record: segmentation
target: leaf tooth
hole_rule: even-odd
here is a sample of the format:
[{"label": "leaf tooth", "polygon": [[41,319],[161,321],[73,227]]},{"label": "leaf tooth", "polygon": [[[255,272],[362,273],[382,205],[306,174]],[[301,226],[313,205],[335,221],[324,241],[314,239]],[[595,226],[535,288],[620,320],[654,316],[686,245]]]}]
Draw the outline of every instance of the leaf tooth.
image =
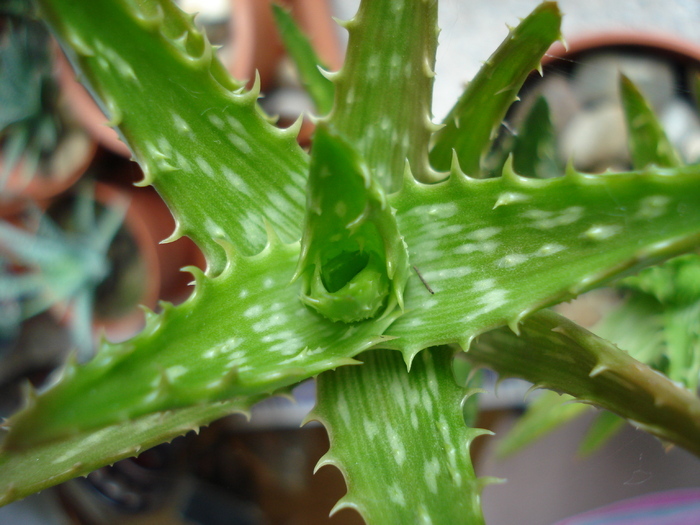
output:
[{"label": "leaf tooth", "polygon": [[[37,397],[38,397],[36,389],[29,380],[25,380],[20,387],[20,396],[22,399],[22,411],[28,410],[32,410],[36,404]],[[9,418],[8,421],[12,421],[12,418]]]},{"label": "leaf tooth", "polygon": [[319,410],[320,410],[318,406],[319,405],[315,405],[307,414],[302,420],[300,427],[302,427],[311,422],[316,422],[321,423],[324,427],[327,426],[324,419]]},{"label": "leaf tooth", "polygon": [[172,233],[167,237],[159,242],[159,244],[168,244],[176,241],[183,237],[183,229],[180,222],[175,218],[175,227]]},{"label": "leaf tooth", "polygon": [[356,511],[362,515],[362,513],[359,506],[354,502],[346,495],[341,498],[331,510],[328,517],[331,517],[341,510],[346,509],[351,509]]},{"label": "leaf tooth", "polygon": [[502,484],[507,482],[506,478],[501,478],[493,476],[482,476],[477,478],[477,487],[479,492],[482,492],[484,488],[491,485]]},{"label": "leaf tooth", "polygon": [[340,27],[349,31],[351,29],[357,26],[358,24],[356,17],[351,18],[347,20],[343,20],[339,18],[335,17],[332,17],[336,24],[338,24]]},{"label": "leaf tooth", "polygon": [[487,429],[477,428],[466,428],[467,435],[467,439],[466,446],[470,448],[474,440],[482,436],[493,436],[496,434],[492,431]]},{"label": "leaf tooth", "polygon": [[251,105],[255,103],[260,96],[261,88],[261,81],[259,71],[256,69],[253,86],[249,90],[244,87],[230,93],[233,100],[242,105]]},{"label": "leaf tooth", "polygon": [[428,131],[432,134],[437,132],[444,128],[447,125],[444,123],[436,123],[428,113],[425,117],[426,119],[425,126]]},{"label": "leaf tooth", "polygon": [[164,24],[165,14],[161,4],[152,2],[146,3],[131,0],[127,3],[128,7],[128,11],[132,18],[143,28],[150,31],[161,28]]},{"label": "leaf tooth", "polygon": [[148,163],[138,161],[142,169],[141,169],[143,176],[142,180],[135,182],[133,186],[140,187],[152,186],[155,180],[155,175]]},{"label": "leaf tooth", "polygon": [[336,84],[341,74],[341,71],[333,71],[326,69],[321,66],[316,67],[323,77],[332,82]]},{"label": "leaf tooth", "polygon": [[611,370],[609,366],[607,364],[600,362],[598,362],[591,370],[588,375],[589,375],[589,377],[593,378],[607,371]]},{"label": "leaf tooth", "polygon": [[425,77],[429,79],[435,78],[436,74],[433,65],[433,61],[427,56],[425,56],[422,62],[422,71]]},{"label": "leaf tooth", "polygon": [[49,384],[54,384],[63,381],[67,381],[73,378],[77,372],[78,364],[78,349],[74,348],[69,353],[65,361],[55,373],[55,376],[50,380]]},{"label": "leaf tooth", "polygon": [[331,449],[322,456],[317,462],[312,473],[315,474],[322,468],[326,466],[332,466],[337,468],[342,471],[341,465],[342,463],[339,459],[335,457],[332,451],[332,446]]},{"label": "leaf tooth", "polygon": [[194,289],[188,300],[192,298],[198,291],[206,278],[206,273],[196,266],[189,265],[182,268],[181,271],[190,273],[193,277],[194,281],[189,284],[194,286]]},{"label": "leaf tooth", "polygon": [[469,333],[467,334],[461,334],[460,338],[457,341],[457,343],[464,352],[468,352],[473,340],[475,339],[476,335],[475,333]]},{"label": "leaf tooth", "polygon": [[303,124],[305,116],[301,113],[292,125],[284,129],[277,128],[280,132],[280,136],[283,138],[289,138],[296,141],[301,131]]}]

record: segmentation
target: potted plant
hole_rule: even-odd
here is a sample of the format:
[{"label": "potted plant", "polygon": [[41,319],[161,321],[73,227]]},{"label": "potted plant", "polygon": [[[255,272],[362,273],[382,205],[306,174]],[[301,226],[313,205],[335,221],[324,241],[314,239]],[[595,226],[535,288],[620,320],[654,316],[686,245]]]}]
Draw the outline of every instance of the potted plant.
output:
[{"label": "potted plant", "polygon": [[25,2],[7,2],[0,13],[0,59],[3,65],[0,83],[3,98],[0,119],[0,143],[3,151],[0,160],[0,214],[6,216],[18,211],[29,201],[49,198],[67,189],[83,174],[95,154],[95,144],[72,119],[54,78],[50,47],[49,33],[41,22],[33,19]]},{"label": "potted plant", "polygon": [[442,127],[431,123],[430,108],[436,40],[437,2],[362,2],[357,17],[344,24],[351,34],[345,66],[333,78],[334,107],[318,124],[309,156],[295,144],[296,129],[281,130],[271,125],[255,104],[259,92],[231,79],[189,17],[167,2],[73,2],[41,0],[42,11],[101,98],[144,171],[143,185],[153,184],[171,208],[178,225],[173,237],[189,235],[207,257],[207,272],[193,270],[196,292],[182,304],[147,316],[146,328],[130,341],[104,345],[88,364],[67,363],[43,392],[28,394],[26,407],[10,418],[0,463],[3,503],[139,452],[232,412],[245,412],[257,401],[317,375],[318,401],[311,416],[327,427],[332,447],[318,464],[338,466],[349,488],[334,509],[353,508],[369,523],[481,523],[480,491],[490,481],[474,476],[468,445],[486,431],[473,427],[475,389],[454,382],[455,353],[465,367],[487,366],[610,409],[660,437],[700,454],[700,400],[692,393],[574,323],[543,309],[610,280],[695,248],[698,244],[700,172],[694,165],[591,176],[571,170],[563,177],[544,181],[519,177],[507,162],[501,177],[480,180],[481,162],[519,88],[553,41],[559,38],[560,13],[555,3],[545,2],[515,28],[459,100]]}]

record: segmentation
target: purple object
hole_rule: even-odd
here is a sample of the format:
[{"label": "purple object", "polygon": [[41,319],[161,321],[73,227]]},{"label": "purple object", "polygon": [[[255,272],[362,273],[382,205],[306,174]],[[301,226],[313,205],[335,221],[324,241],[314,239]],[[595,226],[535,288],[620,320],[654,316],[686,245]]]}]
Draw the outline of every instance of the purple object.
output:
[{"label": "purple object", "polygon": [[625,500],[557,522],[555,525],[700,525],[700,488],[690,488],[649,494]]}]

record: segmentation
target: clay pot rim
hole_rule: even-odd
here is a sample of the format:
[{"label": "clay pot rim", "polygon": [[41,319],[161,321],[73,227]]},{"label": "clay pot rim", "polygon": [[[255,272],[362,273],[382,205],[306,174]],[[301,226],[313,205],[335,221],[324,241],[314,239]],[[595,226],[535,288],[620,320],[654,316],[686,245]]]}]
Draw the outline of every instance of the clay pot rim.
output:
[{"label": "clay pot rim", "polygon": [[585,33],[577,35],[566,41],[566,45],[559,41],[555,42],[546,53],[542,60],[543,67],[550,66],[558,60],[565,59],[578,54],[606,48],[645,48],[680,59],[690,59],[700,64],[700,45],[663,32],[645,32],[629,30]]}]

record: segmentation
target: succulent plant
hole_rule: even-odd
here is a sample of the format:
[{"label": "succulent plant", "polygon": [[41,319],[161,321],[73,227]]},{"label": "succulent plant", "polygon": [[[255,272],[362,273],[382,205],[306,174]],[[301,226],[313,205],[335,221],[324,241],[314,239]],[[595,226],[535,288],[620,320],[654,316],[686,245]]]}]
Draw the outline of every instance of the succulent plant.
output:
[{"label": "succulent plant", "polygon": [[542,308],[696,247],[700,241],[700,167],[688,166],[589,176],[570,169],[563,177],[544,180],[520,177],[507,161],[500,177],[484,179],[483,162],[498,127],[527,75],[561,33],[557,4],[545,1],[513,29],[440,126],[432,122],[430,108],[437,35],[436,0],[363,1],[355,18],[343,24],[350,37],[345,67],[331,74],[335,104],[319,122],[310,155],[295,144],[296,127],[278,130],[256,105],[259,92],[231,79],[189,17],[165,0],[40,1],[43,14],[70,52],[144,170],[143,185],[153,184],[168,203],[179,225],[170,240],[189,235],[207,255],[207,272],[191,269],[196,282],[193,296],[177,307],[165,303],[160,314],[148,313],[145,330],[131,340],[116,344],[105,342],[92,360],[82,365],[70,360],[40,394],[29,391],[25,407],[9,419],[0,460],[0,501],[4,503],[126,457],[278,393],[318,375],[318,404],[311,416],[328,427],[332,447],[319,464],[333,464],[343,471],[349,490],[335,508],[355,508],[369,523],[482,523],[479,497],[486,480],[476,478],[469,457],[469,443],[481,433],[461,404],[476,391],[454,384],[452,355],[463,350],[475,367],[487,366],[611,409],[658,436],[700,454],[700,399],[602,339]]},{"label": "succulent plant", "polygon": [[6,261],[0,274],[0,302],[20,304],[22,313],[18,320],[27,319],[52,307],[70,311],[69,322],[71,335],[78,352],[79,361],[85,361],[92,357],[95,345],[93,333],[93,313],[95,294],[98,287],[109,274],[111,266],[108,252],[115,235],[121,226],[126,208],[124,204],[114,203],[109,207],[98,210],[92,191],[92,184],[83,184],[70,204],[70,209],[64,210],[58,224],[48,214],[34,210],[32,214],[37,224],[32,231],[14,226],[6,221],[0,221],[0,261]]},{"label": "succulent plant", "polygon": [[23,160],[21,172],[25,185],[35,174],[40,164],[54,151],[62,133],[62,124],[57,112],[58,92],[53,76],[48,31],[42,22],[33,18],[29,8],[30,3],[14,2],[4,2],[0,9],[2,20],[0,30],[0,139],[2,144],[3,160],[0,172],[0,190],[4,188],[11,172]]}]

